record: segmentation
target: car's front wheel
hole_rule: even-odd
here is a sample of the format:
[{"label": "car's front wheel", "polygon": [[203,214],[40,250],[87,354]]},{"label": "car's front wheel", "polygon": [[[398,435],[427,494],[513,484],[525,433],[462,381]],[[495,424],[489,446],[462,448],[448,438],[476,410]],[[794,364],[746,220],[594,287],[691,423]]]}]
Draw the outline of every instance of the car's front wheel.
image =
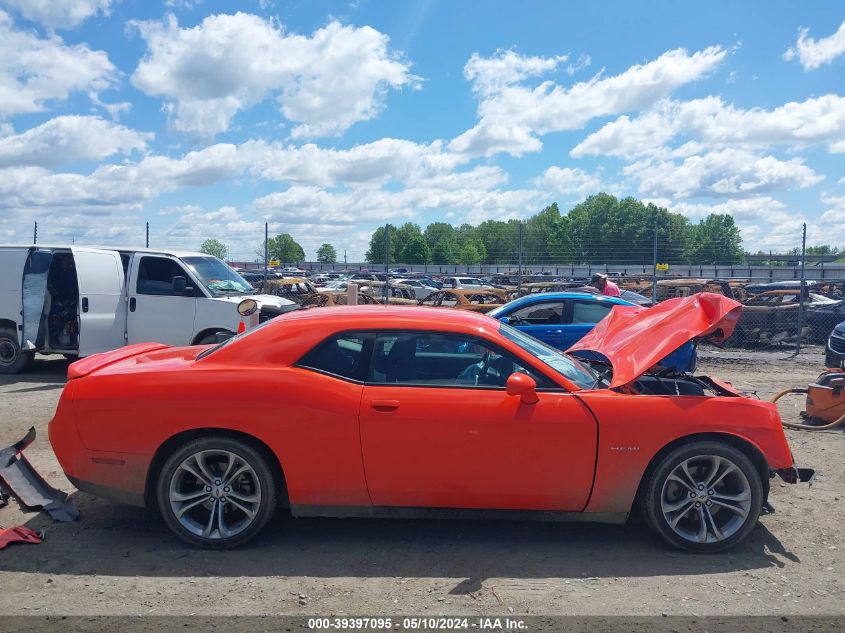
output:
[{"label": "car's front wheel", "polygon": [[695,552],[704,553],[719,551],[732,546],[744,539],[756,525],[763,504],[764,490],[759,473],[747,456],[733,446],[713,441],[703,441],[683,445],[669,453],[659,462],[646,483],[643,508],[646,519],[650,526],[667,541],[675,546]]},{"label": "car's front wheel", "polygon": [[274,513],[277,503],[276,481],[266,459],[252,446],[239,440],[227,437],[207,437],[190,441],[174,452],[164,463],[157,485],[157,502],[164,521],[171,530],[184,541],[203,548],[224,549],[241,545],[255,536],[268,522]]}]

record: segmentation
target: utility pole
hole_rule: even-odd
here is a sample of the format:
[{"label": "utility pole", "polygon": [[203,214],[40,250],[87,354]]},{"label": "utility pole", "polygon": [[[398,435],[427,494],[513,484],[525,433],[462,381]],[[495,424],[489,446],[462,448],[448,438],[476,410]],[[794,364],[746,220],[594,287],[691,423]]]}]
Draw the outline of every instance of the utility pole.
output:
[{"label": "utility pole", "polygon": [[146,233],[145,243],[145,247],[149,249],[149,223],[147,220],[146,224],[145,235]]},{"label": "utility pole", "polygon": [[521,293],[522,279],[523,257],[523,223],[524,222],[520,221],[518,227],[518,293]]},{"label": "utility pole", "polygon": [[802,251],[800,277],[799,308],[798,319],[798,328],[796,342],[796,348],[795,355],[799,355],[801,348],[801,339],[803,327],[804,315],[805,291],[806,240],[807,228],[806,223],[803,223],[802,238]]},{"label": "utility pole", "polygon": [[387,304],[387,299],[389,295],[389,271],[390,249],[389,245],[390,243],[390,239],[389,235],[390,225],[386,223],[384,232],[385,242],[385,283],[383,293],[385,300],[385,304]]},{"label": "utility pole", "polygon": [[264,285],[266,289],[268,273],[269,251],[269,227],[268,222],[265,222],[265,229],[264,252]]},{"label": "utility pole", "polygon": [[37,220],[36,222],[34,222],[33,244],[37,244],[38,222],[37,224]]},{"label": "utility pole", "polygon": [[653,273],[652,296],[652,304],[656,305],[658,300],[657,287],[657,275],[658,241],[658,219],[656,215],[655,217],[653,249]]},{"label": "utility pole", "polygon": [[344,268],[347,268],[347,251],[348,250],[344,249]]}]

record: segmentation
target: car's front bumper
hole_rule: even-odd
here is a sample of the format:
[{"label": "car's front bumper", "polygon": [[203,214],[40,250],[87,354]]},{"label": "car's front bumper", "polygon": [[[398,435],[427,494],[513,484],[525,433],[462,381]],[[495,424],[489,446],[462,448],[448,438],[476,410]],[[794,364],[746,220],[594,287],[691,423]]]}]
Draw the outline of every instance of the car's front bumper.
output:
[{"label": "car's front bumper", "polygon": [[825,365],[829,368],[845,368],[845,337],[834,334],[828,340],[826,350]]}]

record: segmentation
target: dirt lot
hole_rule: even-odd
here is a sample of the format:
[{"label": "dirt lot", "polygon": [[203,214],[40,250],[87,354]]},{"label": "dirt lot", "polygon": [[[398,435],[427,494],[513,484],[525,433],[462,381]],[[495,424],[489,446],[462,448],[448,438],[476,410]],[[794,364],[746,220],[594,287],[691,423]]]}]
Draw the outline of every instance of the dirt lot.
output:
[{"label": "dirt lot", "polygon": [[[442,521],[392,521],[280,518],[252,546],[231,552],[206,552],[189,548],[172,537],[156,516],[141,509],[112,505],[81,493],[73,495],[83,517],[75,523],[53,523],[45,514],[22,514],[14,502],[0,512],[0,525],[22,524],[47,531],[42,545],[17,545],[0,552],[0,613],[76,615],[352,614],[365,615],[430,614],[637,614],[641,615],[776,614],[845,614],[845,437],[842,432],[812,433],[788,432],[797,460],[820,471],[813,488],[773,484],[771,499],[777,513],[762,518],[760,526],[745,543],[727,554],[697,556],[667,549],[642,526]],[[34,424],[40,436],[26,454],[53,485],[72,491],[52,455],[45,432],[62,387],[66,361],[54,359],[39,361],[34,372],[0,380],[0,444],[7,446]],[[787,386],[804,385],[819,373],[823,361],[818,353],[785,362],[783,353],[726,360],[725,354],[706,357],[699,368],[767,397]],[[796,397],[782,407],[786,419],[796,420],[803,399]]]}]

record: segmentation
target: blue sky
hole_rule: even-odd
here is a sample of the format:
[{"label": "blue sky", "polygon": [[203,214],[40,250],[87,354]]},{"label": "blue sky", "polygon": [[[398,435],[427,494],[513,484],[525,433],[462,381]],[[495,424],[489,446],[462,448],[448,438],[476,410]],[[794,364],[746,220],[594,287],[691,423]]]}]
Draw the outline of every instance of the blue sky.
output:
[{"label": "blue sky", "polygon": [[28,242],[36,219],[41,243],[139,244],[149,220],[152,243],[193,250],[207,237],[222,239],[235,259],[252,259],[268,220],[272,233],[290,232],[312,258],[323,241],[359,260],[374,227],[385,222],[471,222],[529,216],[555,200],[564,210],[599,190],[651,200],[696,220],[713,211],[734,214],[748,249],[781,250],[796,246],[804,220],[812,243],[845,244],[845,12],[841,2],[711,2],[694,6],[684,3],[457,2],[283,1],[0,0],[0,215],[0,242]]}]

